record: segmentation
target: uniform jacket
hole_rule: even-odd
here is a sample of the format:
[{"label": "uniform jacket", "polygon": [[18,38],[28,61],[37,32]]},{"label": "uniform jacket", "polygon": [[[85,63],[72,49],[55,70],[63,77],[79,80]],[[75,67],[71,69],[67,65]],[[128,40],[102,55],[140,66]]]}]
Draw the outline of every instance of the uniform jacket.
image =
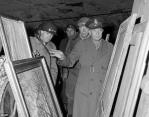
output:
[{"label": "uniform jacket", "polygon": [[44,47],[43,45],[41,41],[40,41],[35,37],[30,37],[31,49],[32,47],[33,55],[36,56],[44,56],[46,60],[48,67],[48,68],[50,71],[54,85],[56,84],[57,77],[58,73],[58,70],[56,62],[56,58],[54,57],[50,57],[49,52],[47,52],[46,48],[45,50],[45,46],[46,46],[48,50],[52,49],[56,49],[56,47],[54,43],[50,41],[47,43]]},{"label": "uniform jacket", "polygon": [[97,96],[100,94],[105,77],[108,66],[111,56],[112,51],[113,49],[113,45],[110,43],[102,39],[101,42],[101,43],[98,49],[96,49],[94,44],[93,43],[91,38],[87,38],[89,39],[81,40],[79,41],[71,52],[61,63],[64,66],[72,67],[75,63],[77,60],[81,64],[81,68],[80,69],[78,78],[76,86],[74,103],[73,116],[74,117],[95,117],[95,115]]},{"label": "uniform jacket", "polygon": [[[67,74],[67,78],[64,82],[63,87],[64,85],[63,90],[62,94],[63,93],[65,93],[61,95],[66,95],[62,97],[64,98],[63,101],[67,103],[69,103],[66,101],[72,100],[73,102],[74,95],[74,91],[76,83],[77,80],[80,67],[80,64],[78,63],[73,66],[74,67],[68,68],[64,67],[63,70],[64,73],[66,70]],[[76,44],[80,39],[78,36],[78,35],[74,37],[72,38],[74,39],[70,39],[66,38],[62,40],[60,46],[60,50],[61,50],[67,55],[69,55]]]}]

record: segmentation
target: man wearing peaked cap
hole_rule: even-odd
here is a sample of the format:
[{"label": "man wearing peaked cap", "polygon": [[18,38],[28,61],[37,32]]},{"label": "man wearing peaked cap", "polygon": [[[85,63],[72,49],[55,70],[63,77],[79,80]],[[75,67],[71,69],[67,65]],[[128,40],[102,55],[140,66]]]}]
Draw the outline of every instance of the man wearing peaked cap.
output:
[{"label": "man wearing peaked cap", "polygon": [[51,40],[56,33],[56,27],[53,23],[49,22],[46,22],[42,23],[38,26],[37,31],[34,37],[30,37],[30,40],[32,52],[34,57],[39,56],[44,56],[46,60],[48,66],[49,72],[51,75],[53,81],[52,81],[55,87],[55,85],[57,80],[58,70],[56,62],[56,58],[50,56],[50,53],[51,49],[56,49],[56,46],[55,45]]},{"label": "man wearing peaked cap", "polygon": [[55,25],[50,22],[45,22],[47,23],[42,23],[38,26],[38,30],[41,30],[46,31],[53,34],[56,34],[56,30],[57,30]]},{"label": "man wearing peaked cap", "polygon": [[86,24],[86,22],[90,19],[87,17],[81,17],[83,18],[79,19],[77,24],[79,25],[77,26],[82,26]]},{"label": "man wearing peaked cap", "polygon": [[[60,67],[61,73],[60,71],[61,75],[62,79],[63,77],[63,83],[62,96],[62,100],[65,108],[67,112],[67,115],[68,117],[72,115],[73,107],[74,96],[75,88],[76,83],[77,79],[80,66],[78,62],[77,64],[75,64],[73,68],[64,67]],[[70,24],[68,24],[65,30],[67,37],[63,39],[62,40],[60,44],[59,49],[64,52],[68,57],[69,55],[76,44],[80,39],[81,38],[78,38],[77,26],[76,28],[74,25]]]},{"label": "man wearing peaked cap", "polygon": [[79,28],[80,34],[79,35],[82,40],[89,38],[90,35],[89,30],[86,26],[86,24],[89,20],[89,18],[87,17],[83,17],[77,22],[79,23],[77,23]]},{"label": "man wearing peaked cap", "polygon": [[91,35],[91,38],[92,40],[95,44],[97,48],[99,47],[96,45],[100,45],[100,43],[102,39],[102,35],[103,31],[104,31],[102,22],[96,19],[97,18],[92,18],[94,19],[90,19],[86,24],[86,27],[88,27],[90,31]]},{"label": "man wearing peaked cap", "polygon": [[71,52],[69,56],[65,56],[61,51],[56,51],[55,56],[61,60],[61,65],[67,67],[71,67],[77,62],[79,62],[81,66],[80,67],[79,73],[76,86],[75,89],[74,103],[73,110],[73,116],[71,117],[100,117],[102,113],[99,111],[103,109],[101,109],[98,102],[100,102],[98,99],[100,98],[107,70],[108,66],[111,56],[113,48],[113,45],[103,39],[102,38],[103,29],[102,22],[101,22],[94,18],[94,19],[89,20],[86,24],[86,25],[90,32],[90,37],[84,40],[80,40],[75,46]]},{"label": "man wearing peaked cap", "polygon": [[95,18],[88,20],[87,24],[86,22],[86,27],[88,27],[90,29],[94,29],[99,28],[103,29],[103,25],[102,22]]}]

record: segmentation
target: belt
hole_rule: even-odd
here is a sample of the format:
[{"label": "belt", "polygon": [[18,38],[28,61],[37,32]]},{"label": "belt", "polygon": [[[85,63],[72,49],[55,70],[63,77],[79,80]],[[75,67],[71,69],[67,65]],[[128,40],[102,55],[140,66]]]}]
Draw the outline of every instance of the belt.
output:
[{"label": "belt", "polygon": [[83,65],[82,70],[86,70],[87,72],[98,73],[99,71],[100,70],[95,67],[93,66],[95,65],[91,65],[89,66],[84,66]]},{"label": "belt", "polygon": [[90,68],[90,72],[95,72],[95,69],[93,65],[91,65]]}]

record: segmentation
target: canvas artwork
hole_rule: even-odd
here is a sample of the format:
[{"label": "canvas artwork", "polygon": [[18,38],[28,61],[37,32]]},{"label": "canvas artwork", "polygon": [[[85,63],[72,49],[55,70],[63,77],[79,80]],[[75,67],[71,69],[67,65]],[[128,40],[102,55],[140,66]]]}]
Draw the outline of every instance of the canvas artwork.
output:
[{"label": "canvas artwork", "polygon": [[[40,57],[39,58],[35,58],[17,61],[13,62],[13,67],[12,69],[10,63],[6,63],[5,66],[7,70],[7,72],[11,87],[12,87],[13,93],[16,93],[16,95],[14,95],[16,102],[20,107],[20,111],[18,107],[19,114],[25,113],[24,114],[24,116],[37,117],[62,117],[62,115],[57,98],[52,84],[51,79],[47,71],[46,64],[44,58]],[[13,70],[14,68],[14,72]],[[15,75],[16,73],[16,77]]]},{"label": "canvas artwork", "polygon": [[[32,54],[30,48],[27,36],[26,31],[24,24],[24,22],[16,19],[12,19],[7,17],[0,16],[0,43],[2,43],[2,46],[4,50],[4,57],[13,61],[15,60],[19,60],[27,58],[32,58]],[[16,113],[15,113],[17,109],[16,110],[15,102],[11,87],[10,88],[10,84],[8,80],[8,76],[6,74],[2,74],[4,73],[3,67],[1,67],[0,70],[0,116],[15,116]]]},{"label": "canvas artwork", "polygon": [[25,102],[26,100],[27,107],[31,116],[32,117],[57,117],[56,112],[57,114],[57,110],[55,110],[56,106],[54,103],[53,97],[49,91],[48,88],[47,81],[43,79],[44,77],[44,73],[40,71],[42,71],[42,67],[39,67],[26,71],[17,75],[20,83],[21,88],[25,97]]},{"label": "canvas artwork", "polygon": [[0,17],[0,39],[1,39],[4,50],[6,58],[10,58],[12,60],[19,60],[28,58],[32,58],[32,55],[28,39],[26,32],[25,25],[24,27],[24,22],[19,20],[12,19],[1,16]]}]

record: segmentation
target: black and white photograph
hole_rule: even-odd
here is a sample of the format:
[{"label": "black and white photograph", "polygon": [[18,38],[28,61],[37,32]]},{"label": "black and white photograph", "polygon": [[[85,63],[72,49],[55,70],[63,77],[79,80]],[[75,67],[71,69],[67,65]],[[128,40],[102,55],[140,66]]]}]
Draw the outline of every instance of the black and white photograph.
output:
[{"label": "black and white photograph", "polygon": [[149,117],[149,11],[149,0],[0,0],[0,117]]}]

